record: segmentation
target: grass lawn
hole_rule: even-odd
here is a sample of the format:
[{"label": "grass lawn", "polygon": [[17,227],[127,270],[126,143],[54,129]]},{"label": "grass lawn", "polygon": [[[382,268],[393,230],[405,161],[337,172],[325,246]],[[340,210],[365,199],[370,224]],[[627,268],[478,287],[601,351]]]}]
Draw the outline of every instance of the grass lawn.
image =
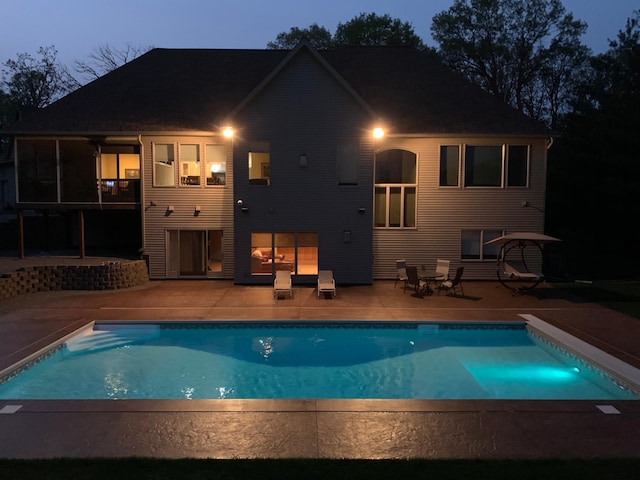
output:
[{"label": "grass lawn", "polygon": [[536,480],[547,478],[555,480],[573,479],[582,480],[613,478],[620,480],[637,478],[640,459],[582,460],[353,460],[166,460],[140,459],[94,459],[72,460],[55,459],[26,461],[14,460],[0,460],[0,476],[3,480],[60,479],[122,480],[126,479],[145,480],[179,479],[183,480],[220,479],[229,480],[233,479],[280,480],[298,479],[305,480],[323,480],[430,479],[443,480],[447,479]]},{"label": "grass lawn", "polygon": [[640,281],[609,281],[607,282],[603,281],[590,284],[572,283],[564,283],[554,284],[554,287],[592,302],[598,303],[611,309],[619,311],[636,318],[640,320]]}]

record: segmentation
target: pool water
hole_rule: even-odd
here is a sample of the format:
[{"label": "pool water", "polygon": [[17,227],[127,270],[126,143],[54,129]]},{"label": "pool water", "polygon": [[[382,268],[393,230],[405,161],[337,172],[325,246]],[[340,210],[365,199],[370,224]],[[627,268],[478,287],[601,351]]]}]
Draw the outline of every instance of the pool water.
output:
[{"label": "pool water", "polygon": [[6,375],[0,386],[0,399],[292,399],[310,398],[379,399],[637,399],[636,394],[596,368],[529,332],[524,323],[455,324],[379,323],[251,323],[97,325],[80,333],[26,368]]}]

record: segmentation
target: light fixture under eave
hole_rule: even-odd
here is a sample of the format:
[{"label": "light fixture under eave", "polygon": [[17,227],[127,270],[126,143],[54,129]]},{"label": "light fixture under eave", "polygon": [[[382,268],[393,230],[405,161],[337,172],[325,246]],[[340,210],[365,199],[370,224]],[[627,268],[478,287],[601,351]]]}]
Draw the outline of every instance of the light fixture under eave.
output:
[{"label": "light fixture under eave", "polygon": [[234,131],[232,127],[225,127],[223,130],[223,136],[226,138],[232,138],[234,135]]},{"label": "light fixture under eave", "polygon": [[377,128],[374,128],[372,133],[374,138],[379,139],[383,138],[385,134],[385,133],[384,129],[380,127],[375,127]]}]

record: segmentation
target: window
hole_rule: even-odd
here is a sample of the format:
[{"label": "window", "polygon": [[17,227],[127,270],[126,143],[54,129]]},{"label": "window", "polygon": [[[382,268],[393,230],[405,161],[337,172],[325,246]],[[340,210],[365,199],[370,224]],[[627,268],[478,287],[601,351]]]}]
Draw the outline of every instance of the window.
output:
[{"label": "window", "polygon": [[381,228],[410,228],[416,226],[416,202],[417,196],[416,173],[417,155],[406,150],[394,149],[377,153],[375,160],[374,218],[374,226]]},{"label": "window", "polygon": [[191,144],[180,145],[180,181],[181,185],[200,185],[201,178],[200,173],[199,145]]},{"label": "window", "polygon": [[153,173],[154,177],[154,186],[175,186],[174,161],[174,144],[153,144],[152,147],[153,151],[154,163]]},{"label": "window", "polygon": [[355,142],[351,143],[346,143],[338,144],[337,149],[337,177],[338,185],[358,185],[359,154],[359,145]]},{"label": "window", "polygon": [[271,275],[278,270],[286,270],[303,275],[318,275],[318,234],[314,232],[253,232],[251,236],[251,274],[256,275]]},{"label": "window", "polygon": [[459,182],[460,147],[456,145],[451,146],[440,146],[440,186],[458,186]]},{"label": "window", "polygon": [[205,165],[206,185],[226,185],[226,150],[224,145],[205,145]]},{"label": "window", "polygon": [[469,260],[496,260],[500,249],[500,245],[485,245],[485,243],[503,235],[503,230],[463,230],[461,233],[461,258]]},{"label": "window", "polygon": [[250,150],[248,154],[248,161],[249,183],[252,185],[269,185],[271,176],[270,167],[270,146],[268,142],[252,142]]},{"label": "window", "polygon": [[[100,186],[100,197],[103,202],[135,202],[140,201],[139,191],[140,177],[140,162],[138,153],[124,153],[123,150],[136,151],[134,147],[104,147],[99,158],[100,178],[99,182]],[[123,153],[115,153],[121,151]]]},{"label": "window", "polygon": [[503,146],[466,146],[465,151],[465,186],[470,187],[502,187]]},{"label": "window", "polygon": [[95,145],[88,141],[64,140],[58,141],[60,172],[60,193],[62,202],[89,202],[93,203],[98,201],[98,190],[96,180],[96,165],[97,155]]},{"label": "window", "polygon": [[528,186],[529,156],[529,145],[508,145],[507,168],[507,186],[512,187],[518,186],[523,187]]}]

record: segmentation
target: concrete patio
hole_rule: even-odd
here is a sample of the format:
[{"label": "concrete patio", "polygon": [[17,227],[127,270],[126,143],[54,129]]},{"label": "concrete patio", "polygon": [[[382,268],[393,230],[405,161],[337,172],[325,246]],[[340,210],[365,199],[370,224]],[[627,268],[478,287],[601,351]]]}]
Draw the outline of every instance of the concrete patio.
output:
[{"label": "concrete patio", "polygon": [[[148,456],[171,458],[193,457],[228,458],[582,458],[640,457],[640,401],[560,401],[362,400],[204,400],[4,401],[0,401],[0,458]],[[141,286],[115,291],[89,292],[70,291],[37,293],[0,302],[0,369],[7,367],[94,320],[459,320],[521,320],[519,314],[532,314],[640,369],[640,321],[581,299],[564,297],[550,285],[544,285],[526,295],[514,295],[496,282],[463,282],[465,297],[438,295],[416,298],[391,281],[378,281],[369,286],[338,286],[336,298],[317,296],[313,286],[295,285],[293,298],[274,299],[270,286],[237,286],[228,281],[153,281]],[[597,405],[612,405],[620,414],[604,414]]]}]

